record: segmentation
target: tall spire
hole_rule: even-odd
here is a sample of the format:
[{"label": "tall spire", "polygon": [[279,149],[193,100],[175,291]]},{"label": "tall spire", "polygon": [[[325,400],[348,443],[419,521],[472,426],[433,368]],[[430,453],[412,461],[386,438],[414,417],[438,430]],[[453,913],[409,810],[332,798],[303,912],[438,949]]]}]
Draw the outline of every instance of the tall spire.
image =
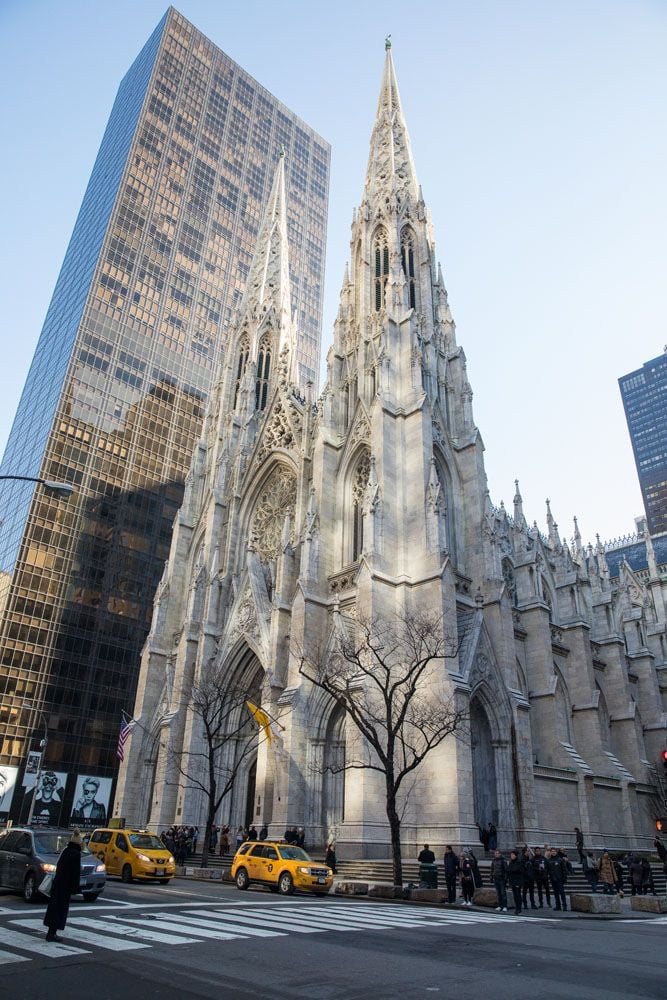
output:
[{"label": "tall spire", "polygon": [[396,207],[401,209],[408,197],[416,207],[420,199],[420,190],[412,157],[410,141],[401,103],[392,57],[391,43],[388,37],[385,42],[386,53],[384,69],[375,122],[371,139],[369,158],[363,198],[373,205],[379,202],[386,204],[388,199],[395,199]]},{"label": "tall spire", "polygon": [[288,341],[291,325],[291,305],[289,275],[284,162],[284,152],[281,148],[275,175],[259,233],[244,295],[240,308],[241,317],[250,315],[257,319],[273,305],[280,318],[280,348]]}]

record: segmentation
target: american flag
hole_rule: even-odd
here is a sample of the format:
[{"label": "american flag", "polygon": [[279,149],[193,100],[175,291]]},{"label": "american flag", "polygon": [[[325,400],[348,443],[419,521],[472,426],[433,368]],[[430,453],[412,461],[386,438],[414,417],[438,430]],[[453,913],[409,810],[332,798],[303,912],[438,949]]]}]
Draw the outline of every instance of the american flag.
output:
[{"label": "american flag", "polygon": [[121,724],[117,747],[117,756],[120,761],[124,761],[124,746],[132,730],[136,724],[134,720],[126,720],[124,715],[121,720]]}]

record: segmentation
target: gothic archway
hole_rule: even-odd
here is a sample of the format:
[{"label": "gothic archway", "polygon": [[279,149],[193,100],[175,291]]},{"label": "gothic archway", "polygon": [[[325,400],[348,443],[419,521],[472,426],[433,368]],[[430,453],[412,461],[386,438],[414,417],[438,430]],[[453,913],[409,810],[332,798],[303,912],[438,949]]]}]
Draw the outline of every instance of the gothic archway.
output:
[{"label": "gothic archway", "polygon": [[496,766],[491,726],[485,709],[479,697],[473,697],[470,704],[470,720],[472,759],[474,812],[476,824],[487,826],[489,822],[499,825],[498,793],[497,789]]},{"label": "gothic archway", "polygon": [[324,764],[322,805],[322,819],[325,835],[344,822],[345,808],[345,733],[346,713],[340,706],[332,714],[327,727],[325,740],[323,766]]}]

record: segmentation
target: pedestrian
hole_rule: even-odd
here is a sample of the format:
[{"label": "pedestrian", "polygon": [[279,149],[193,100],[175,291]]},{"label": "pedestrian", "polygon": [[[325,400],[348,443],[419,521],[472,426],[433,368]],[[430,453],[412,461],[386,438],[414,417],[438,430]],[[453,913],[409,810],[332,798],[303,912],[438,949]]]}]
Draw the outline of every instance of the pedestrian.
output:
[{"label": "pedestrian", "polygon": [[78,892],[80,885],[82,838],[79,830],[75,829],[71,835],[69,842],[62,852],[57,863],[49,900],[43,922],[47,928],[46,941],[57,942],[63,940],[57,936],[57,931],[64,930],[67,919],[71,895]]},{"label": "pedestrian", "polygon": [[266,823],[264,822],[261,827],[259,832],[258,839],[262,841],[266,840],[268,835],[268,829]]},{"label": "pedestrian", "polygon": [[252,825],[248,832],[248,839],[251,841],[258,841],[258,836],[256,826]]},{"label": "pedestrian", "polygon": [[418,862],[421,864],[435,864],[435,854],[430,848],[428,844],[425,844],[423,848],[420,852],[418,856]]},{"label": "pedestrian", "polygon": [[613,865],[616,881],[615,885],[619,895],[622,897],[624,896],[624,874],[622,865],[620,861],[617,859],[613,861]]},{"label": "pedestrian", "polygon": [[243,827],[239,826],[237,830],[235,839],[236,847],[237,852],[246,838]]},{"label": "pedestrian", "polygon": [[214,853],[217,845],[218,839],[218,835],[217,826],[213,825],[210,836],[209,845],[209,851]]},{"label": "pedestrian", "polygon": [[219,843],[219,855],[222,857],[228,854],[230,845],[229,836],[229,826],[224,826],[221,831]]},{"label": "pedestrian", "polygon": [[584,858],[583,867],[584,873],[590,885],[592,894],[597,893],[599,865],[592,852],[588,851]]},{"label": "pedestrian", "polygon": [[521,859],[523,863],[524,871],[524,880],[522,894],[523,909],[527,909],[529,898],[531,909],[537,909],[534,892],[535,884],[534,869],[530,852],[526,844],[523,849]]},{"label": "pedestrian", "polygon": [[489,832],[487,828],[480,825],[479,828],[479,838],[484,850],[485,854],[489,851]]},{"label": "pedestrian", "polygon": [[448,892],[448,903],[453,904],[456,900],[456,883],[459,870],[459,861],[451,845],[447,845],[445,851],[443,859],[445,879]]},{"label": "pedestrian", "polygon": [[497,831],[496,827],[492,821],[489,825],[488,850],[494,853],[497,847]]},{"label": "pedestrian", "polygon": [[532,863],[533,871],[539,902],[539,908],[543,908],[543,900],[545,897],[547,906],[551,907],[551,898],[548,873],[546,858],[542,853],[539,847],[536,847],[533,854]]},{"label": "pedestrian", "polygon": [[327,843],[325,859],[325,864],[332,870],[335,875],[336,871],[336,845],[335,840],[332,836]]},{"label": "pedestrian", "polygon": [[473,870],[474,888],[479,888],[483,886],[482,877],[476,857],[471,849],[468,852],[468,857],[471,863]]},{"label": "pedestrian", "polygon": [[475,886],[474,879],[474,870],[470,859],[463,853],[459,856],[460,883],[463,900],[463,906],[472,906]]},{"label": "pedestrian", "polygon": [[300,848],[305,849],[305,830],[303,826],[298,828],[296,835],[296,843]]},{"label": "pedestrian", "polygon": [[575,843],[576,849],[578,853],[581,864],[584,865],[584,840],[582,832],[578,827],[574,827],[575,837]]},{"label": "pedestrian", "polygon": [[642,876],[641,890],[643,895],[648,895],[650,893],[654,895],[656,894],[652,873],[649,861],[645,858],[641,858]]},{"label": "pedestrian", "polygon": [[667,849],[660,837],[656,836],[654,843],[655,849],[660,861],[663,865],[665,875],[667,875]]},{"label": "pedestrian", "polygon": [[507,867],[507,877],[513,895],[515,915],[519,915],[522,910],[522,895],[524,884],[524,863],[515,850],[510,851],[510,860]]},{"label": "pedestrian", "polygon": [[617,879],[615,868],[611,858],[607,850],[603,850],[599,865],[599,880],[602,885],[604,894],[615,894],[616,891]]},{"label": "pedestrian", "polygon": [[195,854],[197,853],[197,845],[199,837],[199,831],[198,827],[191,827],[192,853]]},{"label": "pedestrian", "polygon": [[496,850],[491,864],[490,875],[491,881],[495,888],[498,904],[495,911],[507,912],[507,895],[506,891],[507,875],[507,870],[508,866],[506,861],[499,850]]},{"label": "pedestrian", "polygon": [[560,910],[567,911],[567,906],[565,892],[565,885],[567,878],[567,871],[564,860],[559,854],[557,850],[552,849],[549,857],[547,861],[547,869],[555,899],[555,910],[560,911]]},{"label": "pedestrian", "polygon": [[628,870],[631,888],[631,896],[642,895],[643,868],[641,860],[635,853],[628,856]]}]

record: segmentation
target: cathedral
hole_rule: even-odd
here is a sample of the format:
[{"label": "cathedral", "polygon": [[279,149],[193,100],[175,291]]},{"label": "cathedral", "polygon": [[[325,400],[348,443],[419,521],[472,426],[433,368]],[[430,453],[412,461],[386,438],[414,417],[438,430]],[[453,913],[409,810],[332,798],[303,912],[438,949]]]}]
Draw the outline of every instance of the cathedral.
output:
[{"label": "cathedral", "polygon": [[660,759],[667,732],[666,602],[647,540],[649,572],[640,578],[625,561],[612,580],[602,545],[583,545],[576,524],[571,542],[562,539],[547,500],[546,532],[527,522],[517,481],[512,509],[494,505],[487,487],[482,436],[475,424],[465,353],[458,344],[442,273],[435,257],[431,222],[416,175],[389,43],[361,203],[353,218],[350,251],[321,397],[299,387],[294,373],[297,336],[290,303],[283,158],[279,162],[243,298],[233,322],[226,360],[212,391],[200,440],[196,447],[143,655],[132,730],[116,789],[114,815],[155,830],[180,822],[203,826],[207,808],[201,788],[184,776],[177,761],[202,745],[201,723],[191,704],[191,687],[212,663],[280,724],[280,739],[263,741],[243,763],[215,819],[232,827],[266,823],[272,836],[292,825],[305,826],[307,844],[317,848],[333,835],[344,858],[390,856],[383,779],[374,770],[334,768],[351,737],[349,719],[302,676],[296,651],[316,642],[325,646],[341,615],[375,617],[425,607],[438,609],[444,634],[457,637],[455,650],[429,682],[465,703],[470,726],[467,739],[449,737],[424,760],[402,804],[401,836],[406,854],[422,844],[477,845],[480,825],[496,824],[503,848],[515,842],[573,844],[576,825],[591,846],[648,848],[665,805]]}]

